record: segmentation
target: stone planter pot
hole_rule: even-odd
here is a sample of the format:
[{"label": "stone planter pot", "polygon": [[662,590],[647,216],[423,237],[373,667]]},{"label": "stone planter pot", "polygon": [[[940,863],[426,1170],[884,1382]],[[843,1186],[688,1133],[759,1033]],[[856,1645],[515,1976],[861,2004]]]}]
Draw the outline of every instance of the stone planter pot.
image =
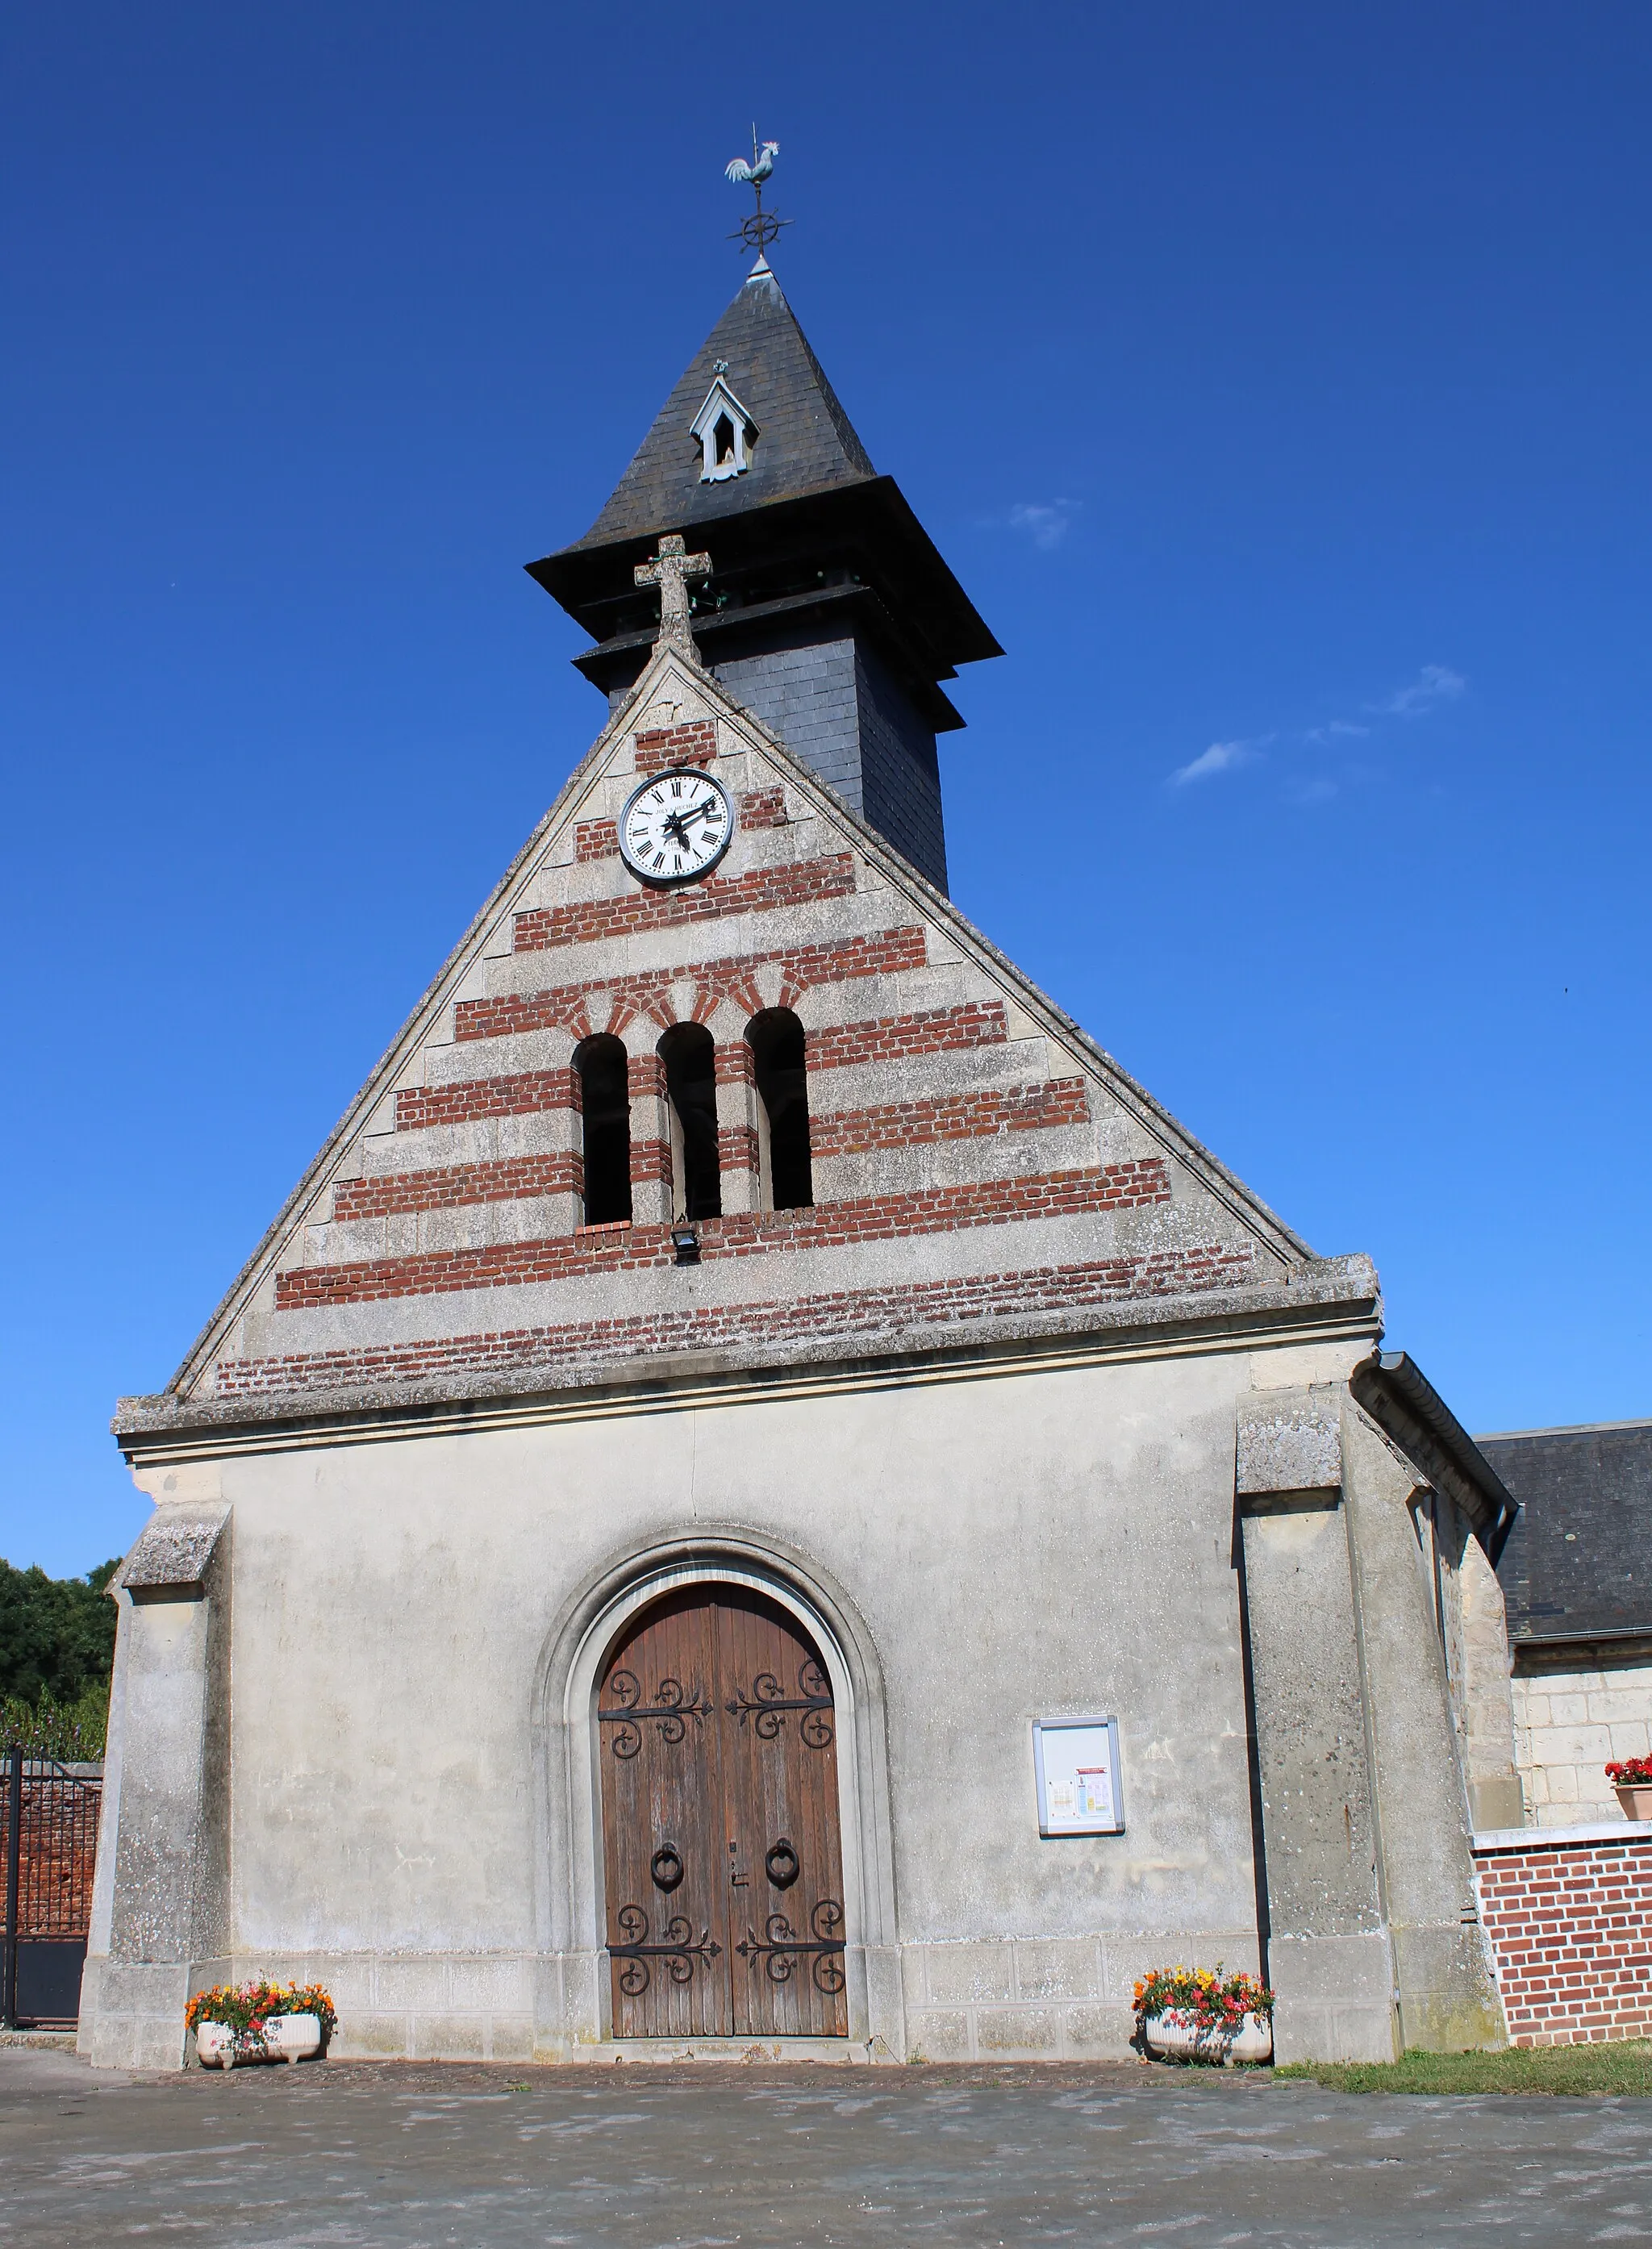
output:
[{"label": "stone planter pot", "polygon": [[238,2035],[230,2025],[203,2021],[196,2032],[198,2056],[203,2067],[228,2069],[238,2064],[265,2060],[293,2062],[320,2054],[324,2045],[320,2018],[312,2013],[274,2016],[265,2021],[262,2041],[250,2035]]},{"label": "stone planter pot", "polygon": [[1652,1819],[1652,1785],[1617,1785],[1614,1791],[1627,1819],[1637,1821]]},{"label": "stone planter pot", "polygon": [[1259,2063],[1270,2060],[1274,2048],[1270,2019],[1253,2013],[1246,2015],[1236,2032],[1201,2029],[1175,2021],[1161,2015],[1143,2018],[1144,2038],[1150,2052],[1162,2058],[1195,2059],[1226,2066],[1231,2063]]}]

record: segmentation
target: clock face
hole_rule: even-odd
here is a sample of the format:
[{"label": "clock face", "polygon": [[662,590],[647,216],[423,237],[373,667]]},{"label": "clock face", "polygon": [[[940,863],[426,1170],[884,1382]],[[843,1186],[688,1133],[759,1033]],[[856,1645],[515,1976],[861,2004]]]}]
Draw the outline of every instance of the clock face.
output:
[{"label": "clock face", "polygon": [[637,787],[626,803],[617,825],[622,855],[630,870],[649,884],[672,884],[703,877],[719,861],[732,837],[733,823],[731,802],[721,784],[699,771],[683,769],[665,772]]}]

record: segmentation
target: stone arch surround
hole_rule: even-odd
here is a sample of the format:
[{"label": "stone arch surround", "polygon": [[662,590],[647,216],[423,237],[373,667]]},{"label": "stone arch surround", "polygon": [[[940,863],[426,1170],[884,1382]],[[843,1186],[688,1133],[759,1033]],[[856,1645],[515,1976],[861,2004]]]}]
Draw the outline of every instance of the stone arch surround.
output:
[{"label": "stone arch surround", "polygon": [[[764,1593],[796,1618],[821,1650],[839,1715],[839,1805],[848,1942],[849,2044],[852,2058],[894,2062],[905,2053],[893,1879],[893,1840],[882,1668],[870,1632],[847,1594],[810,1557],[745,1527],[705,1528],[692,1537],[668,1535],[611,1562],[567,1604],[547,1637],[534,1686],[536,1818],[535,1909],[545,1971],[535,2012],[535,2049],[569,2058],[613,2043],[603,1946],[605,1891],[595,1712],[598,1683],[608,1651],[630,1619],[664,1594],[692,1584],[730,1583]],[[729,2042],[743,2054],[751,2040]]]}]

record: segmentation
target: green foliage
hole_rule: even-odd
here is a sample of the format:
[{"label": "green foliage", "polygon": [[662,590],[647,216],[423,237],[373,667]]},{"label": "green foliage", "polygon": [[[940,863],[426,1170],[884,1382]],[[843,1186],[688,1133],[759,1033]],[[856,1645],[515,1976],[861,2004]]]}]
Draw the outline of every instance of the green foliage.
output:
[{"label": "green foliage", "polygon": [[0,1560],[0,1699],[38,1706],[45,1695],[60,1707],[77,1703],[89,1686],[107,1686],[111,1673],[116,1625],[116,1606],[103,1590],[118,1565],[117,1558],[79,1578],[52,1579],[37,1566],[20,1571]]},{"label": "green foliage", "polygon": [[1326,2089],[1359,2094],[1373,2092],[1421,2094],[1483,2094],[1652,2096],[1652,2042],[1616,2041],[1562,2047],[1438,2053],[1411,2049],[1395,2064],[1304,2062],[1276,2067],[1275,2080],[1310,2079]]},{"label": "green foliage", "polygon": [[0,1700],[0,1752],[20,1746],[27,1756],[65,1763],[96,1761],[105,1755],[109,1693],[107,1680],[89,1682],[74,1701],[61,1706],[47,1693],[43,1693],[38,1705],[12,1695]]}]

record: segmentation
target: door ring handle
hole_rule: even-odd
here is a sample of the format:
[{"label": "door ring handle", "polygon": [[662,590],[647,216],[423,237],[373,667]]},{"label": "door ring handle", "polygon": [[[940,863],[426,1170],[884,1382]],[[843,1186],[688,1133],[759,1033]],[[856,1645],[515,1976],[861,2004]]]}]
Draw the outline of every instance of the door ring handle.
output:
[{"label": "door ring handle", "polygon": [[783,1890],[796,1881],[802,1869],[798,1854],[788,1838],[782,1836],[769,1848],[765,1857],[765,1868],[769,1881],[776,1888]]},{"label": "door ring handle", "polygon": [[668,1843],[653,1854],[650,1862],[650,1877],[661,1891],[668,1893],[676,1888],[684,1879],[685,1867],[682,1856],[674,1846]]}]

